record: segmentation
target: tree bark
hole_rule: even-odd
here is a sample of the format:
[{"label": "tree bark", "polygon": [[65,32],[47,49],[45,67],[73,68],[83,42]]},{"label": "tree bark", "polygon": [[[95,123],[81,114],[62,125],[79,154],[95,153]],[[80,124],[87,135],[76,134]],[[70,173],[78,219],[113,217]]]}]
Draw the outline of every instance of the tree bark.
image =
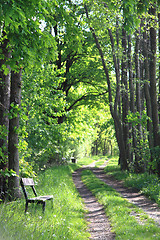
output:
[{"label": "tree bark", "polygon": [[[139,113],[141,119],[141,114],[142,110],[141,105],[141,94],[140,77],[140,63],[139,59],[140,45],[140,33],[138,30],[136,33],[136,38],[135,55],[135,61],[136,77],[136,104],[137,110]],[[138,129],[141,133],[142,132],[142,128],[140,124],[138,125]]]},{"label": "tree bark", "polygon": [[131,51],[131,37],[129,34],[128,39],[128,61],[129,77],[129,81],[130,97],[130,111],[133,113],[135,113],[135,90],[133,80],[133,73],[132,66]]},{"label": "tree bark", "polygon": [[[159,25],[158,36],[158,43],[159,47],[158,45],[159,49],[159,61],[160,59],[160,13],[158,13],[158,21]],[[159,122],[160,120],[160,63],[159,66],[159,90],[158,88],[159,92],[158,103],[159,117]]]},{"label": "tree bark", "polygon": [[[116,136],[117,141],[120,153],[119,160],[120,166],[121,164],[121,169],[128,169],[127,156],[124,139],[123,130],[120,114],[119,116],[118,112],[118,108],[120,100],[120,71],[119,62],[119,58],[116,57],[115,50],[114,41],[112,33],[110,29],[108,29],[109,34],[112,48],[113,59],[116,76],[116,94],[114,104],[114,109],[111,104],[111,107],[110,105],[111,114],[114,120],[114,121]],[[117,49],[119,46],[119,42],[118,31],[116,36],[117,40]],[[120,110],[119,113],[121,112]]]},{"label": "tree bark", "polygon": [[126,155],[129,162],[131,161],[131,154],[129,140],[129,125],[127,121],[127,117],[129,109],[129,104],[128,89],[127,72],[127,38],[125,29],[122,27],[122,64],[121,63],[122,69],[122,75],[121,79],[122,85],[121,96],[122,94],[122,118],[123,128],[124,142],[126,151]]},{"label": "tree bark", "polygon": [[[129,88],[130,100],[129,98],[130,102],[130,109],[131,113],[135,113],[135,89],[133,79],[133,72],[132,65],[131,48],[132,48],[131,43],[131,37],[129,34],[128,39],[128,61],[129,77]],[[133,139],[133,143],[132,144],[134,149],[136,145],[136,137],[135,130],[133,126],[129,126],[130,131],[131,133],[129,137]],[[133,150],[131,153],[131,162],[133,162]]]},{"label": "tree bark", "polygon": [[[150,61],[150,93],[151,99],[152,113],[153,131],[154,143],[154,147],[159,146],[160,146],[160,135],[159,130],[160,132],[159,125],[158,109],[157,94],[157,89],[156,82],[157,84],[156,77],[156,46],[157,48],[156,39],[157,35],[156,31],[156,27],[155,25],[156,23],[154,18],[152,19],[151,20],[152,25],[150,28],[150,44],[151,48]],[[156,17],[156,9],[153,7],[151,7],[150,10],[151,17]],[[159,175],[160,173],[160,168],[159,170]]]},{"label": "tree bark", "polygon": [[148,47],[149,49],[148,42],[148,38],[147,34],[146,29],[144,29],[143,36],[143,47],[144,65],[144,89],[146,102],[147,116],[148,116],[150,120],[147,121],[147,129],[149,133],[148,139],[149,141],[149,146],[151,150],[153,147],[153,128],[151,120],[152,118],[152,113],[151,98],[150,94],[149,77],[149,63],[148,59],[149,55]]},{"label": "tree bark", "polygon": [[[138,118],[139,120],[141,119],[142,111],[142,106],[141,100],[142,102],[141,90],[141,86],[140,82],[141,78],[141,70],[139,57],[140,51],[140,29],[136,31],[136,36],[135,53],[135,61],[136,79],[136,109],[139,114]],[[141,123],[138,123],[137,128],[135,129],[136,131],[135,146],[134,146],[136,151],[135,152],[135,172],[139,173],[144,171],[142,164],[140,163],[141,161],[141,153],[140,149],[143,147],[140,145],[142,137],[142,128]],[[137,147],[138,145],[138,149]]]},{"label": "tree bark", "polygon": [[9,149],[8,147],[9,155],[8,163],[9,165],[9,170],[12,170],[16,172],[16,176],[13,176],[9,177],[8,181],[9,193],[9,198],[12,200],[20,197],[19,186],[19,161],[18,142],[18,138],[19,118],[19,111],[21,99],[21,81],[22,69],[20,69],[19,72],[13,72],[12,70],[11,77],[11,88],[10,107],[10,111],[11,117],[9,123]]},{"label": "tree bark", "polygon": [[[2,133],[0,136],[0,147],[1,151],[0,160],[0,167],[3,171],[7,168],[8,162],[8,136],[9,122],[8,115],[9,111],[10,95],[10,69],[9,65],[6,64],[6,62],[11,56],[11,54],[8,48],[8,43],[9,43],[8,39],[3,39],[5,40],[1,43],[0,48],[2,52],[2,59],[0,59],[0,126]],[[2,176],[0,176],[0,198],[4,198],[5,197],[6,189],[6,178]],[[1,68],[5,66],[7,71],[8,68],[8,72],[4,73],[6,72]],[[2,36],[2,38],[6,36],[6,35],[3,31]]]}]

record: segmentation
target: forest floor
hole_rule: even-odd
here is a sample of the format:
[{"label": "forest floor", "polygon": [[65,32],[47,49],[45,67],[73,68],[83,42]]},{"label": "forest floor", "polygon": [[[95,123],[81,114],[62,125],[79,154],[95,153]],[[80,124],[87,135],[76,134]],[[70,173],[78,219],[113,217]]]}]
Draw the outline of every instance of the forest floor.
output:
[{"label": "forest floor", "polygon": [[[139,192],[134,189],[125,187],[122,181],[115,180],[112,176],[106,174],[103,170],[107,163],[107,162],[99,168],[95,168],[95,163],[85,166],[77,170],[73,174],[73,180],[76,187],[79,193],[83,200],[87,211],[86,217],[88,224],[88,230],[91,235],[92,240],[96,239],[107,240],[115,239],[115,234],[111,230],[110,222],[106,215],[103,207],[96,199],[93,195],[86,187],[81,180],[81,172],[86,169],[91,170],[96,176],[98,178],[117,191],[123,197],[140,208],[153,219],[160,227],[160,209],[156,203],[151,201]],[[135,212],[135,216],[141,225],[139,217],[138,217]]]}]

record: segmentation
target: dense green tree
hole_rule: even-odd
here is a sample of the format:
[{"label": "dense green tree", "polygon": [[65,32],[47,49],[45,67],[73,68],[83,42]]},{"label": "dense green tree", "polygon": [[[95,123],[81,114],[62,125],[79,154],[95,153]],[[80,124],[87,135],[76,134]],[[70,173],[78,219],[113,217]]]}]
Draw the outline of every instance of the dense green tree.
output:
[{"label": "dense green tree", "polygon": [[[2,171],[4,171],[5,166],[9,160],[9,166],[10,170],[15,170],[13,165],[17,165],[16,169],[15,184],[10,184],[10,181],[12,181],[12,177],[9,178],[9,186],[12,185],[12,190],[10,193],[11,198],[19,194],[14,193],[18,191],[18,187],[19,183],[18,178],[18,173],[19,169],[18,164],[19,159],[18,156],[18,137],[17,130],[18,124],[14,121],[10,120],[10,124],[12,127],[7,126],[9,125],[8,116],[9,105],[10,79],[10,71],[12,71],[13,79],[13,85],[16,77],[16,80],[18,80],[22,70],[21,69],[22,65],[24,67],[37,61],[40,62],[40,57],[43,58],[42,60],[46,59],[46,52],[43,50],[51,47],[49,41],[47,41],[47,31],[44,35],[41,29],[41,24],[44,20],[46,3],[43,1],[28,1],[23,2],[15,1],[2,1],[0,10],[1,42],[0,48],[1,50],[0,54],[1,64],[1,77],[0,81],[1,103],[1,113],[2,119],[6,119],[1,121],[1,127],[3,131],[6,129],[6,133],[1,142],[1,157]],[[11,100],[13,100],[10,105],[10,112],[12,112],[12,116],[9,117],[14,119],[13,114],[14,110],[17,110],[14,105],[16,104],[19,109],[20,103],[20,97],[18,91],[20,87],[21,83],[19,82],[16,89],[12,92]],[[9,141],[11,148],[8,150],[13,152],[7,155],[6,153],[8,137],[8,129],[12,129],[12,136]],[[41,45],[45,43],[47,48]],[[6,155],[4,164],[4,155]],[[0,187],[3,188],[2,182]],[[0,191],[4,192],[4,188]],[[6,95],[6,89],[8,90]],[[18,120],[18,114],[17,116],[17,122]],[[14,155],[16,156],[14,159]]]}]

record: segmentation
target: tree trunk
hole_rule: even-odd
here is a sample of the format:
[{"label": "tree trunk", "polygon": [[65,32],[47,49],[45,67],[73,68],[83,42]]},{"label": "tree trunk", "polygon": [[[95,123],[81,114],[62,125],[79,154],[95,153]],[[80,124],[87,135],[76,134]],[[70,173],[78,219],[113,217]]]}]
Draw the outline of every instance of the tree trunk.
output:
[{"label": "tree trunk", "polygon": [[[158,103],[159,117],[159,122],[160,120],[160,63],[159,66],[159,92]],[[159,61],[160,59],[160,13],[158,13],[158,17],[159,27],[158,37],[159,51]]]},{"label": "tree trunk", "polygon": [[19,112],[21,97],[21,81],[22,69],[18,72],[12,72],[11,75],[11,88],[10,107],[10,111],[11,117],[9,123],[9,149],[8,147],[9,155],[8,163],[9,165],[9,170],[12,170],[16,172],[16,176],[13,176],[9,177],[8,183],[9,191],[9,198],[12,200],[20,197],[19,186],[19,161],[18,142],[18,138],[19,118]]},{"label": "tree trunk", "polygon": [[130,97],[130,111],[133,113],[135,113],[135,95],[134,97],[135,93],[134,95],[135,90],[133,80],[133,73],[132,66],[131,51],[131,37],[129,34],[128,39],[128,61],[129,77],[129,81]]},{"label": "tree trunk", "polygon": [[119,161],[121,168],[121,170],[128,170],[128,165],[126,151],[124,142],[123,133],[122,125],[119,117],[115,112],[112,112],[112,115],[114,122],[116,137],[118,145],[119,151]]},{"label": "tree trunk", "polygon": [[[6,66],[6,60],[10,59],[11,54],[9,51],[8,47],[8,43],[9,43],[8,39],[5,39],[2,43],[0,47],[0,48],[2,52],[3,59],[0,59],[0,108],[0,129],[1,133],[0,138],[0,147],[1,151],[0,158],[0,167],[3,171],[7,168],[8,162],[8,137],[9,121],[8,117],[10,98],[10,68],[7,64]],[[0,198],[4,198],[5,197],[6,189],[6,178],[2,176],[0,176]],[[6,35],[3,31],[2,35],[2,39]],[[2,66],[3,68],[5,65],[6,71],[2,70]]]},{"label": "tree trunk", "polygon": [[[159,125],[158,106],[157,92],[157,88],[156,83],[157,85],[156,78],[156,39],[156,16],[156,9],[153,7],[151,7],[149,12],[151,15],[151,23],[152,25],[150,27],[150,44],[151,48],[150,61],[150,94],[151,98],[152,114],[153,132],[154,147],[160,147],[160,130]],[[158,174],[160,177],[160,165],[159,161],[157,161],[157,169]],[[156,160],[158,160],[159,157],[158,155],[156,158]]]},{"label": "tree trunk", "polygon": [[[119,59],[120,58],[116,57],[115,50],[114,41],[112,33],[110,29],[108,29],[109,34],[112,48],[113,59],[116,76],[116,94],[114,104],[114,109],[110,104],[111,114],[114,120],[115,129],[117,142],[118,144],[120,154],[119,158],[119,162],[121,166],[121,169],[128,169],[127,158],[127,157],[124,140],[122,126],[121,118],[119,114],[118,115],[118,110],[120,99],[120,74]],[[117,49],[119,46],[119,42],[118,31],[116,36],[117,40]],[[118,24],[117,22],[117,26],[118,28]],[[119,113],[121,112],[120,110]]]},{"label": "tree trunk", "polygon": [[143,47],[144,65],[144,69],[145,73],[144,80],[144,89],[146,102],[147,116],[151,119],[147,121],[147,129],[149,133],[148,139],[149,141],[149,146],[151,150],[153,147],[153,129],[152,122],[150,121],[152,118],[152,112],[151,101],[149,81],[149,63],[148,58],[149,54],[148,47],[149,49],[148,42],[148,37],[145,29],[144,28],[143,35]]},{"label": "tree trunk", "polygon": [[[130,109],[131,113],[135,113],[135,90],[133,80],[133,74],[132,65],[131,48],[132,48],[131,43],[131,37],[129,34],[128,39],[128,61],[129,77],[129,85],[130,101]],[[131,132],[131,136],[129,136],[130,140],[132,138],[133,140],[133,144],[132,142],[133,148],[135,148],[136,142],[136,137],[135,130],[133,126],[129,126],[130,132]],[[133,162],[133,150],[131,153],[131,162]]]},{"label": "tree trunk", "polygon": [[[151,47],[150,62],[150,91],[151,97],[152,113],[153,131],[154,142],[154,146],[160,146],[159,126],[158,110],[157,97],[156,76],[156,36],[157,38],[156,33],[155,20],[151,20],[154,25],[150,27],[150,43]],[[150,13],[151,15],[156,16],[156,9],[152,7],[151,6]]]},{"label": "tree trunk", "polygon": [[[136,36],[135,53],[135,61],[136,79],[136,109],[139,114],[138,118],[139,120],[141,119],[142,111],[141,103],[142,99],[141,95],[140,74],[140,62],[139,58],[140,48],[140,29],[136,31]],[[140,145],[142,137],[142,128],[141,123],[138,123],[136,130],[135,146],[134,146],[136,151],[135,152],[135,172],[139,173],[144,171],[143,167],[140,162],[141,162],[141,150],[142,146]]]},{"label": "tree trunk", "polygon": [[[136,77],[136,102],[137,112],[138,110],[140,117],[138,118],[141,118],[141,114],[142,110],[141,105],[141,94],[140,77],[140,63],[139,59],[140,45],[140,33],[138,30],[136,34],[136,38],[135,55],[135,61]],[[139,124],[138,127],[139,133],[140,131],[140,135],[141,137],[142,129],[141,124]]]},{"label": "tree trunk", "polygon": [[122,64],[121,63],[122,69],[122,78],[121,76],[122,88],[121,92],[122,98],[122,118],[123,128],[124,142],[126,151],[126,155],[129,162],[131,161],[131,154],[129,140],[129,125],[127,121],[127,117],[129,109],[129,105],[128,90],[127,73],[127,41],[126,32],[122,26],[122,28]]}]

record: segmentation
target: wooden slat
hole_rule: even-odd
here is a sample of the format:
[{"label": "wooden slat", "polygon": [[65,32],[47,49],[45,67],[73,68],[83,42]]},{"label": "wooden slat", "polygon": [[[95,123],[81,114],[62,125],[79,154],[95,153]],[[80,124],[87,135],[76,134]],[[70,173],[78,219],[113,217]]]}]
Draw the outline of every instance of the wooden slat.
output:
[{"label": "wooden slat", "polygon": [[22,181],[25,186],[34,186],[35,185],[33,179],[31,178],[22,178]]}]

